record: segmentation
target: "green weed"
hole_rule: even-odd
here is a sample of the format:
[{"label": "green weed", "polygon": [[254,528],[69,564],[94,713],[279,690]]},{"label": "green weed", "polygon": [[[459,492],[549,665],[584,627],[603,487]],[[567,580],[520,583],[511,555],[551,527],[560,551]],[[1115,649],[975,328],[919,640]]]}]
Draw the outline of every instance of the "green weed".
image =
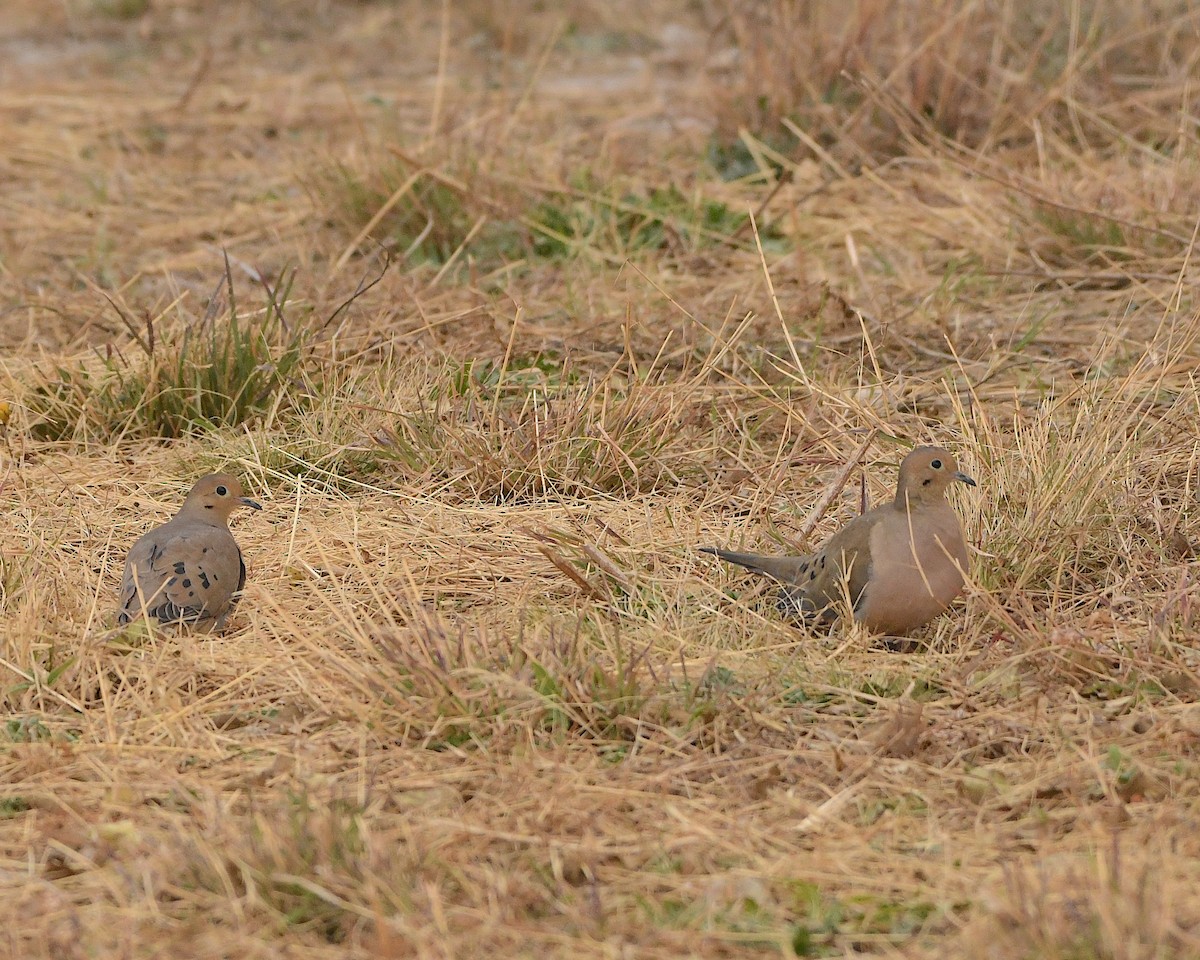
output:
[{"label": "green weed", "polygon": [[611,196],[609,191],[584,179],[584,187],[576,190],[551,193],[533,208],[526,220],[534,232],[533,249],[538,256],[550,259],[569,259],[584,255],[621,260],[663,250],[690,251],[717,243],[728,242],[747,225],[748,215],[722,202],[696,195],[689,197],[674,185],[652,188],[644,192]]},{"label": "green weed", "polygon": [[314,349],[314,337],[323,325],[289,307],[294,274],[286,276],[274,289],[264,283],[266,305],[252,312],[241,312],[236,301],[232,277],[228,272],[221,285],[227,289],[227,308],[217,288],[203,317],[189,320],[177,306],[172,317],[147,318],[140,326],[114,303],[135,342],[135,347],[109,347],[87,359],[39,368],[26,400],[31,416],[30,432],[36,439],[83,444],[127,439],[171,439],[274,418],[282,409],[301,410],[320,392],[321,363]]},{"label": "green weed", "polygon": [[30,810],[33,809],[32,803],[24,797],[17,795],[0,797],[0,821],[10,819]]}]

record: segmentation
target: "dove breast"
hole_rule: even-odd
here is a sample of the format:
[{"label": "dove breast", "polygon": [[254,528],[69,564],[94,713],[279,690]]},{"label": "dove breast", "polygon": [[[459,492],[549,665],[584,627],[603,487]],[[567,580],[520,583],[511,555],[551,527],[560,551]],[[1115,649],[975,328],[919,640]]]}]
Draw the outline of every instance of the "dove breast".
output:
[{"label": "dove breast", "polygon": [[873,631],[900,635],[924,624],[944,611],[962,589],[968,558],[958,519],[945,501],[922,509],[918,524],[909,513],[889,510],[870,530],[870,566],[862,592],[855,605],[855,618]]}]

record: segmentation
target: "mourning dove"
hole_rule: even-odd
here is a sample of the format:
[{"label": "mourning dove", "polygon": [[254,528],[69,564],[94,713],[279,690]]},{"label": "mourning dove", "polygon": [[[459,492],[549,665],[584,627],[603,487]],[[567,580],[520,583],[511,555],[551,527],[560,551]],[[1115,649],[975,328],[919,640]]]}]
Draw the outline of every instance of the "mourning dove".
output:
[{"label": "mourning dove", "polygon": [[939,447],[923,446],[913,449],[901,463],[896,498],[850,521],[812,554],[798,557],[769,557],[702,547],[702,551],[770,576],[783,584],[779,604],[782,611],[797,613],[805,619],[832,619],[834,605],[848,596],[856,619],[872,631],[899,636],[925,624],[946,609],[962,589],[968,556],[957,516],[943,496],[953,480],[975,486],[975,481],[960,470],[951,453]]},{"label": "mourning dove", "polygon": [[161,623],[185,624],[221,631],[245,583],[246,571],[241,552],[227,525],[231,514],[239,505],[261,510],[261,505],[244,496],[240,482],[234,476],[218,473],[202,477],[191,490],[180,510],[172,519],[142,536],[129,551],[120,592],[119,623],[125,624],[144,615]]}]

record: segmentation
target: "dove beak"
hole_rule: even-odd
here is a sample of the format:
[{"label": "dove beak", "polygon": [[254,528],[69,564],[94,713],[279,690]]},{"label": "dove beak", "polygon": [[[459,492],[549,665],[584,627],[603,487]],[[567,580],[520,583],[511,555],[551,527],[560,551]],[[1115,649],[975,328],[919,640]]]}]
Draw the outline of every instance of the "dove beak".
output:
[{"label": "dove beak", "polygon": [[238,498],[240,503],[255,510],[263,510],[261,504],[247,497]]},{"label": "dove beak", "polygon": [[954,474],[954,479],[958,480],[969,486],[974,487],[978,486],[973,478],[961,471],[959,471]]}]

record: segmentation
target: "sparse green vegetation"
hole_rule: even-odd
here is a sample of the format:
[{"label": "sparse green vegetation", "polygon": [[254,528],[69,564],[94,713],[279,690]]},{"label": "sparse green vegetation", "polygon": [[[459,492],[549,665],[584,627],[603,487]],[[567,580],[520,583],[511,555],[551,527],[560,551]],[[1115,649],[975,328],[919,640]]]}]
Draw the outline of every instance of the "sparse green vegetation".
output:
[{"label": "sparse green vegetation", "polygon": [[217,290],[202,317],[147,317],[141,328],[121,312],[134,342],[79,361],[39,365],[26,401],[31,418],[30,434],[39,440],[70,441],[78,445],[152,438],[169,440],[277,415],[281,407],[302,410],[320,376],[311,346],[312,324],[307,316],[287,318],[292,277],[275,290],[266,287],[267,304],[263,309],[242,315],[238,309],[230,275],[227,309],[222,309]]},{"label": "sparse green vegetation", "polygon": [[667,251],[680,247],[692,250],[716,243],[729,242],[748,225],[747,213],[735,211],[726,203],[699,197],[688,198],[675,186],[651,189],[645,195],[627,194],[617,198],[606,197],[600,184],[585,182],[581,188],[548,196],[535,207],[526,220],[533,233],[533,249],[538,256],[554,259],[571,259],[579,256],[625,258],[641,258],[647,253]]},{"label": "sparse green vegetation", "polygon": [[[330,212],[331,221],[342,224],[352,240],[349,250],[361,248],[367,239],[394,252],[403,262],[446,267],[460,259],[488,269],[527,260],[570,261],[581,257],[616,264],[625,259],[644,259],[653,253],[690,251],[717,244],[746,244],[747,213],[725,202],[697,194],[687,195],[675,184],[625,191],[590,174],[577,176],[559,188],[488,174],[475,165],[470,170],[449,162],[442,167],[416,167],[412,161],[387,159],[358,172],[337,163],[315,176],[309,189]],[[775,245],[783,245],[783,235],[764,226],[763,231]]]}]

